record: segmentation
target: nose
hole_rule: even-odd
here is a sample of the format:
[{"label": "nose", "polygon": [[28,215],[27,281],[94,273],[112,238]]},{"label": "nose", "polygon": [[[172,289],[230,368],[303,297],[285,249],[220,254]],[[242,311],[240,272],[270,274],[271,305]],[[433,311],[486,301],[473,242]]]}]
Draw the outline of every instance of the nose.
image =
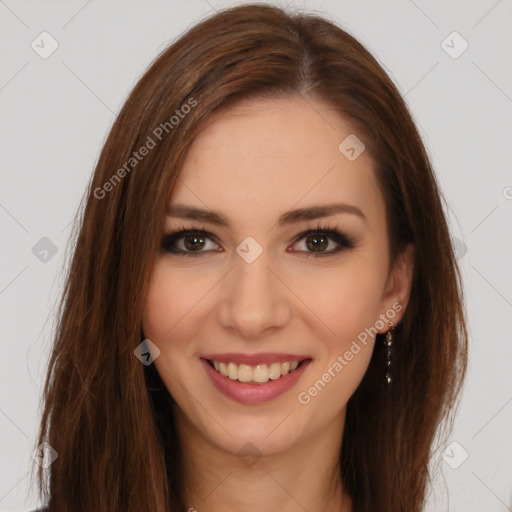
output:
[{"label": "nose", "polygon": [[258,339],[271,332],[282,328],[290,321],[291,315],[290,291],[277,276],[278,272],[272,268],[264,250],[261,255],[254,261],[249,263],[237,255],[234,260],[234,267],[228,274],[222,284],[221,298],[218,303],[218,320],[223,328],[233,331],[237,336],[246,339]]}]

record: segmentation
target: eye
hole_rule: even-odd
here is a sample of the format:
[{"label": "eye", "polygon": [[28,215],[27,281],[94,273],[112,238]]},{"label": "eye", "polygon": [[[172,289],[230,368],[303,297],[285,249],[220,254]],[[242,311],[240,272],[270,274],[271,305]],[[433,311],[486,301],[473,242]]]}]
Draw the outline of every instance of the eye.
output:
[{"label": "eye", "polygon": [[[186,256],[198,256],[206,252],[217,250],[219,244],[213,244],[213,247],[208,247],[207,240],[215,238],[214,235],[203,230],[180,229],[166,234],[161,241],[161,249],[165,252]],[[207,250],[202,250],[206,247]]]},{"label": "eye", "polygon": [[[295,244],[303,239],[302,245],[303,249],[299,249],[299,252],[305,253],[305,258],[331,255],[339,252],[345,249],[349,249],[354,248],[354,244],[350,238],[346,235],[337,227],[331,227],[327,225],[323,226],[319,224],[316,229],[311,229],[300,234],[296,239]],[[325,250],[330,247],[330,250]]]}]

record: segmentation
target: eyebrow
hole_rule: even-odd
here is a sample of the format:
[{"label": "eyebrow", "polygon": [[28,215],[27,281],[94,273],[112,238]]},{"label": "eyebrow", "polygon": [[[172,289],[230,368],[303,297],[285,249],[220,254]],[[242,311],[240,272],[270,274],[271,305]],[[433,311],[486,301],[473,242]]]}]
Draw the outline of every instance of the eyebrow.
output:
[{"label": "eyebrow", "polygon": [[[332,203],[323,205],[315,205],[310,207],[291,210],[281,214],[278,220],[278,226],[282,226],[291,224],[306,220],[311,220],[319,218],[326,217],[341,213],[354,215],[360,217],[363,221],[367,222],[367,218],[364,214],[358,207],[344,203]],[[206,222],[221,226],[230,227],[229,221],[221,214],[213,211],[185,205],[178,204],[173,206],[169,205],[167,209],[167,216]]]}]

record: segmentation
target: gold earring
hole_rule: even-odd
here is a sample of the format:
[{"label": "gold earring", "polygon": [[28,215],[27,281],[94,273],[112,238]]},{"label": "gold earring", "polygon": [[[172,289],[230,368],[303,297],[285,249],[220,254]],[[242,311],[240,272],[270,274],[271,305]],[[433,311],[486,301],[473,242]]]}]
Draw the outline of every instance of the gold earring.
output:
[{"label": "gold earring", "polygon": [[386,376],[385,376],[388,388],[390,386],[392,381],[391,374],[391,367],[392,345],[393,342],[392,331],[394,327],[393,322],[389,321],[389,329],[386,334],[385,338],[384,343],[386,347]]}]

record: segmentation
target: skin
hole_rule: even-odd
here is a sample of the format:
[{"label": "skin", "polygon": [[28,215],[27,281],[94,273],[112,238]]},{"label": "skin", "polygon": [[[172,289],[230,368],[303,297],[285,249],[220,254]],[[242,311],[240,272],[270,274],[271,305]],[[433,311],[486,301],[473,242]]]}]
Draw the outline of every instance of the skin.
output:
[{"label": "skin", "polygon": [[[354,161],[349,161],[337,147],[352,131],[348,123],[325,104],[295,97],[270,100],[247,100],[217,114],[194,141],[170,198],[170,205],[183,204],[214,210],[229,218],[230,228],[189,220],[167,218],[165,230],[202,229],[212,232],[219,241],[207,238],[200,257],[187,257],[161,252],[156,258],[143,317],[144,334],[162,351],[154,364],[177,404],[176,422],[184,456],[187,505],[201,512],[279,510],[283,512],[333,510],[352,511],[351,503],[340,482],[338,459],[345,421],[346,405],[367,370],[376,339],[371,335],[351,361],[306,406],[298,402],[298,392],[305,391],[347,350],[362,331],[373,326],[395,303],[403,307],[392,319],[397,325],[406,309],[411,283],[412,258],[410,249],[400,256],[390,272],[384,199],[375,180],[372,159],[364,152]],[[293,388],[264,404],[240,404],[215,389],[199,360],[201,354],[222,352],[278,352],[309,355],[313,361]],[[354,240],[355,247],[326,256],[314,256],[312,244],[296,236],[309,229],[316,229],[319,221],[339,228]],[[366,219],[347,213],[278,227],[276,218],[287,210],[340,201],[360,208]],[[250,265],[235,250],[247,236],[252,236],[264,250]],[[244,465],[236,454],[250,441],[262,456],[251,468]],[[332,239],[323,251],[328,252],[339,245]],[[389,324],[381,322],[378,332],[387,332]],[[186,248],[182,237],[179,248]]]}]

